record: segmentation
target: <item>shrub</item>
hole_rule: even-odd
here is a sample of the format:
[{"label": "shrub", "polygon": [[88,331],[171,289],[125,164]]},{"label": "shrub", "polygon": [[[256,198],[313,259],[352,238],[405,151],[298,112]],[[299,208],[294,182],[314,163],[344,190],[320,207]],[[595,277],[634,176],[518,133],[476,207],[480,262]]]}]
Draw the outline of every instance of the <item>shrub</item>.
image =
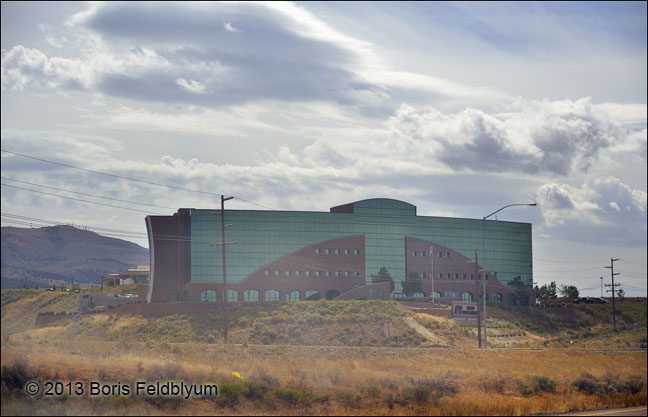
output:
[{"label": "shrub", "polygon": [[346,391],[344,395],[345,395],[344,399],[347,406],[353,408],[359,408],[362,397],[360,394],[357,394],[350,391]]},{"label": "shrub", "polygon": [[585,372],[582,376],[571,383],[571,386],[580,392],[587,394],[593,395],[598,393],[598,380],[592,375]]},{"label": "shrub", "polygon": [[620,390],[625,393],[635,394],[639,393],[642,389],[644,384],[642,380],[637,376],[631,376],[625,380],[621,383]]},{"label": "shrub", "polygon": [[420,404],[425,403],[428,401],[433,390],[430,386],[421,384],[417,385],[414,389],[413,397],[416,402]]},{"label": "shrub", "polygon": [[292,406],[299,404],[305,405],[309,405],[315,402],[329,402],[329,394],[319,395],[315,395],[312,391],[302,387],[298,389],[278,387],[275,391],[276,396]]},{"label": "shrub", "polygon": [[32,376],[27,361],[23,358],[18,358],[8,365],[2,365],[1,377],[0,377],[3,388],[10,390],[22,389]]},{"label": "shrub", "polygon": [[541,375],[533,375],[529,381],[523,381],[519,382],[519,387],[521,392],[524,396],[528,396],[537,394],[543,392],[555,392],[555,390],[557,383],[549,377]]},{"label": "shrub", "polygon": [[233,407],[241,402],[241,397],[245,396],[246,387],[239,382],[224,382],[218,385],[218,396],[214,399],[222,406]]}]

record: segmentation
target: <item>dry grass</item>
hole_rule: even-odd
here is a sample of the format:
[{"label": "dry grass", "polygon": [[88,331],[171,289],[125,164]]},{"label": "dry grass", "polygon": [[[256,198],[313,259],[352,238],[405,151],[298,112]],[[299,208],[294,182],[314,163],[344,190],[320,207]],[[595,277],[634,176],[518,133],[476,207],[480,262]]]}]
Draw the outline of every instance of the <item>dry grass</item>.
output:
[{"label": "dry grass", "polygon": [[[250,381],[270,381],[276,387],[304,389],[329,398],[327,402],[289,404],[271,395],[263,402],[249,400],[240,402],[232,409],[210,401],[194,400],[183,402],[178,410],[138,403],[125,405],[76,401],[69,404],[75,412],[106,413],[116,412],[203,414],[224,413],[247,414],[296,414],[455,415],[523,415],[639,404],[646,403],[646,352],[584,352],[567,350],[527,351],[499,351],[347,348],[239,346],[206,345],[198,343],[146,346],[142,344],[67,341],[37,342],[33,340],[13,340],[2,347],[2,364],[8,364],[20,356],[28,358],[29,365],[42,379],[85,380],[101,378],[106,381],[152,380],[174,378],[190,381],[232,382],[231,372],[237,371]],[[622,380],[634,374],[645,382],[642,391],[635,395],[618,394],[610,396],[585,395],[570,388],[570,383],[584,372],[601,377],[612,371]],[[557,383],[556,392],[523,397],[518,387],[519,382],[527,379],[532,375],[545,375]],[[7,410],[22,410],[20,398],[3,396],[3,413]],[[415,396],[420,385],[431,387],[427,395]]]}]

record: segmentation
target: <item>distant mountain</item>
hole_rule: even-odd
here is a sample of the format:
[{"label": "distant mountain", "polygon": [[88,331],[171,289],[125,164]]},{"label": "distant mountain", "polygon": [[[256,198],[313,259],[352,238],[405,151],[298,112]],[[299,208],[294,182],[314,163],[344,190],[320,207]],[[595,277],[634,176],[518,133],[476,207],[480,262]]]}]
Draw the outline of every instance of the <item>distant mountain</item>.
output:
[{"label": "distant mountain", "polygon": [[69,226],[53,226],[55,227],[29,228],[1,227],[1,274],[3,282],[17,280],[35,281],[47,279],[73,281],[83,283],[100,283],[100,278],[108,274],[120,272],[136,266],[149,264],[149,250],[136,244],[119,239],[102,236],[96,233]]}]

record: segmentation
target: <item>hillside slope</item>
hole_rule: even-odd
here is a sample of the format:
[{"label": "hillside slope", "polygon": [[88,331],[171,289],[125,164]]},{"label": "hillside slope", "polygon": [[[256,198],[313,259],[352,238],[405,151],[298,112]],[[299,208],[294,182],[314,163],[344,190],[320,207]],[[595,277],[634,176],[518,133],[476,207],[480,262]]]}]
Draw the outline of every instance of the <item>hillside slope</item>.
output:
[{"label": "hillside slope", "polygon": [[119,239],[102,236],[96,233],[67,226],[54,226],[33,229],[10,227],[3,227],[1,238],[1,256],[2,280],[15,279],[35,281],[42,279],[50,279],[91,283],[99,283],[102,276],[142,264],[149,264],[149,253],[147,249],[133,243]]}]

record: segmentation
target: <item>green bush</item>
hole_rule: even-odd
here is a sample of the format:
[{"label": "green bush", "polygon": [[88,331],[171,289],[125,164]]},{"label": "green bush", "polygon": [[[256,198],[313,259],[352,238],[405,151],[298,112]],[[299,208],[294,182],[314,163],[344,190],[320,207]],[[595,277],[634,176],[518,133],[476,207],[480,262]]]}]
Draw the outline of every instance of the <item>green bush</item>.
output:
[{"label": "green bush", "polygon": [[549,377],[541,375],[533,375],[529,381],[523,381],[519,382],[519,387],[521,392],[524,396],[528,396],[537,394],[543,392],[554,392],[557,385],[557,383]]},{"label": "green bush", "polygon": [[631,376],[623,381],[620,387],[620,391],[631,394],[635,394],[639,393],[642,389],[644,384],[640,377],[636,376]]},{"label": "green bush", "polygon": [[591,395],[594,395],[598,393],[598,386],[599,380],[592,375],[588,373],[584,373],[582,376],[571,383],[571,386],[580,392]]},{"label": "green bush", "polygon": [[26,359],[18,358],[8,365],[2,365],[0,377],[3,389],[14,390],[22,390],[27,382],[31,379],[32,376]]}]

